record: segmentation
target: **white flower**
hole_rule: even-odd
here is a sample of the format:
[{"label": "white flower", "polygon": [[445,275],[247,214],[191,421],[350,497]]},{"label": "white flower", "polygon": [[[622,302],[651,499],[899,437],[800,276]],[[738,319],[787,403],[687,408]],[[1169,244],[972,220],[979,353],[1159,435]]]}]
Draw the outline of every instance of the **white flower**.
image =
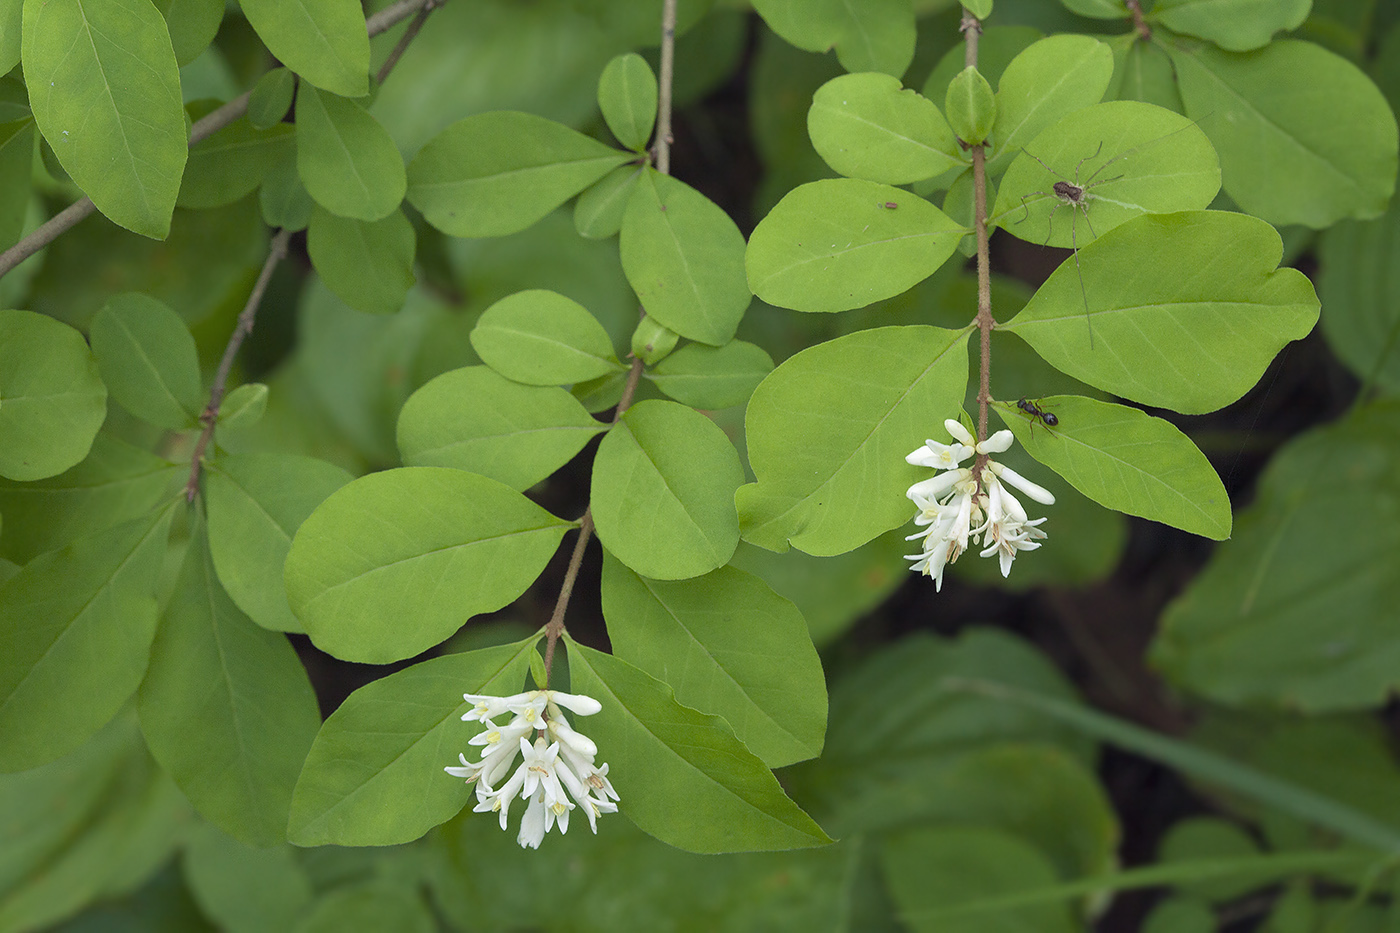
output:
[{"label": "white flower", "polygon": [[[1044,505],[1054,504],[1053,494],[989,457],[1008,450],[1015,439],[1009,430],[998,431],[979,444],[959,421],[947,419],[944,426],[956,443],[949,445],[931,440],[905,457],[909,463],[944,471],[912,485],[906,493],[918,510],[914,520],[922,529],[905,540],[922,540],[921,553],[906,556],[913,561],[910,569],[934,578],[936,590],[940,590],[945,566],[956,561],[969,546],[969,539],[981,538],[981,557],[999,555],[1002,574],[1007,577],[1017,552],[1036,549],[1047,535],[1038,527],[1045,519],[1030,520],[1018,499],[1003,485],[1003,480]],[[960,466],[971,455],[980,455],[972,468]]]},{"label": "white flower", "polygon": [[[601,703],[588,696],[537,690],[506,697],[463,695],[473,706],[461,719],[483,723],[483,730],[468,743],[482,748],[481,760],[473,763],[459,753],[461,766],[447,766],[444,771],[476,785],[477,803],[473,812],[496,812],[502,829],[507,829],[510,804],[517,797],[528,801],[516,841],[524,848],[538,848],[545,835],[557,824],[562,835],[567,832],[570,811],[581,806],[595,835],[597,816],[617,811],[618,796],[607,778],[608,764],[595,767],[596,743],[570,726],[560,707],[584,717],[601,711]],[[498,726],[493,719],[508,712],[514,716],[506,726]],[[508,779],[497,787],[519,755],[522,760]],[[532,744],[527,734],[536,733]]]}]

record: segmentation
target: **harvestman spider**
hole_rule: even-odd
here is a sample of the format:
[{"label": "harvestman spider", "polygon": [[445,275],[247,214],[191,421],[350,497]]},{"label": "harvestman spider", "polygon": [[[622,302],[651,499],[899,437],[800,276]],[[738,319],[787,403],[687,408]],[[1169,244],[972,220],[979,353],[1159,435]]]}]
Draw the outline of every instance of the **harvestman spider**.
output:
[{"label": "harvestman spider", "polygon": [[1053,234],[1053,220],[1060,207],[1067,205],[1071,208],[1071,241],[1089,332],[1090,350],[1094,347],[1091,315],[1089,310],[1077,248],[1077,228],[1074,218],[1076,212],[1081,212],[1096,240],[1097,235],[1089,218],[1088,201],[1092,199],[1090,190],[1099,185],[1119,180],[1123,175],[1094,182],[1096,176],[1115,161],[1127,157],[1133,150],[1129,150],[1103,163],[1081,185],[1079,175],[1084,163],[1098,156],[1104,146],[1101,140],[1094,153],[1081,159],[1076,166],[1074,182],[1067,180],[1042,160],[1022,147],[1022,151],[1058,179],[1053,185],[1050,192],[1041,191],[1028,193],[1020,199],[1027,215],[1015,223],[1023,223],[1030,215],[1026,199],[1033,196],[1054,197],[1058,199],[1049,216],[1047,237],[1043,245],[1047,245]]}]

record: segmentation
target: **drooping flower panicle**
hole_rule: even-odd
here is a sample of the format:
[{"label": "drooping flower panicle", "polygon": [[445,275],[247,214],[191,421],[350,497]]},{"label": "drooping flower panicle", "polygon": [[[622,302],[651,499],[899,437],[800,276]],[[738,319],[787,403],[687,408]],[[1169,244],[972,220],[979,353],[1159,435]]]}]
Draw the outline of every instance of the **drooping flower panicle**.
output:
[{"label": "drooping flower panicle", "polygon": [[[940,590],[944,569],[968,548],[970,539],[981,543],[981,557],[999,556],[1003,577],[1008,576],[1017,552],[1038,548],[1046,535],[1039,527],[1046,519],[1030,520],[1019,500],[1006,487],[1007,483],[1041,504],[1052,505],[1055,501],[1052,493],[989,457],[1008,450],[1015,438],[1010,430],[998,431],[979,444],[959,421],[950,418],[943,424],[955,442],[946,445],[931,439],[905,457],[909,463],[939,470],[934,476],[911,485],[906,493],[918,510],[914,520],[922,529],[905,540],[922,540],[921,553],[906,556],[914,562],[910,569],[934,577],[936,589]],[[986,458],[980,470],[961,466],[964,461],[979,454]]]},{"label": "drooping flower panicle", "polygon": [[[538,848],[546,833],[557,823],[561,835],[567,831],[571,811],[581,807],[596,835],[598,815],[617,811],[619,797],[607,777],[608,765],[595,766],[597,744],[570,726],[561,707],[583,717],[595,714],[602,705],[591,697],[550,690],[537,690],[506,697],[463,694],[465,700],[475,705],[461,719],[483,723],[483,730],[469,741],[469,745],[483,747],[479,761],[473,763],[460,753],[461,767],[445,766],[446,773],[476,784],[477,803],[473,812],[497,812],[502,830],[507,828],[510,806],[516,797],[528,801],[516,841],[523,847]],[[499,727],[494,720],[509,713],[512,717],[508,724]],[[519,755],[523,762],[499,785]]]}]

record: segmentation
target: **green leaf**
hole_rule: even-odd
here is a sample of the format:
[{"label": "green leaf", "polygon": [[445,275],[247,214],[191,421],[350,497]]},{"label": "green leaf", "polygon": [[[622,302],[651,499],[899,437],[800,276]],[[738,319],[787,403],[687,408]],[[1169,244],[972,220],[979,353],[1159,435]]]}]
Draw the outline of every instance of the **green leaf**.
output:
[{"label": "green leaf", "polygon": [[331,715],[317,735],[295,790],[288,832],[289,838],[298,845],[385,845],[409,842],[457,814],[473,795],[472,786],[443,772],[443,767],[458,765],[458,755],[472,750],[466,745],[475,732],[459,718],[471,705],[462,701],[463,694],[509,696],[522,690],[538,634],[518,643],[443,656],[419,663],[359,688]]},{"label": "green leaf", "polygon": [[[990,220],[1021,239],[1038,244],[1081,248],[1120,224],[1143,214],[1206,209],[1220,189],[1220,167],[1211,143],[1196,124],[1169,110],[1136,101],[1113,101],[1078,110],[1048,128],[1018,154],[1002,178]],[[1054,190],[1058,182],[1067,182],[1083,189],[1084,202],[1077,207]]]},{"label": "green leaf", "polygon": [[110,720],[135,691],[145,671],[157,616],[155,590],[173,510],[172,506],[87,537],[33,560],[0,588],[0,617],[7,620],[6,649],[0,656],[0,771],[18,771],[53,761],[79,746]]},{"label": "green leaf", "polygon": [[256,129],[265,130],[282,123],[291,108],[296,84],[296,75],[286,67],[270,69],[262,75],[250,93],[247,116],[248,122]]},{"label": "green leaf", "polygon": [[259,203],[263,220],[271,227],[300,232],[307,227],[315,204],[302,182],[299,174],[296,160],[288,158],[274,166],[267,174],[259,192]]},{"label": "green leaf", "polygon": [[1173,425],[1133,408],[1076,396],[1053,396],[1042,399],[1042,407],[1054,411],[1060,423],[1053,429],[1043,429],[1031,436],[1032,422],[1011,405],[997,405],[996,412],[1035,459],[1051,468],[1083,494],[1106,507],[1166,524],[1219,541],[1230,536],[1231,518],[1229,498],[1217,474],[1201,451]]},{"label": "green leaf", "polygon": [[982,144],[991,132],[995,120],[996,104],[994,93],[989,83],[973,65],[957,75],[949,85],[945,100],[945,107],[951,127],[960,139],[972,145]]},{"label": "green leaf", "polygon": [[0,0],[0,73],[9,73],[21,60],[22,12],[24,0]]},{"label": "green leaf", "polygon": [[885,74],[874,72],[844,75],[830,80],[817,90],[808,113],[808,130],[814,147],[830,167],[842,175],[897,186],[930,178],[966,162],[950,127],[934,103],[913,90],[903,89],[898,79]]},{"label": "green leaf", "polygon": [[1125,34],[1110,41],[1115,60],[1115,72],[1109,88],[1105,95],[1106,100],[1136,100],[1157,105],[1178,113],[1183,112],[1184,108],[1171,59],[1160,45],[1140,41],[1136,32]]},{"label": "green leaf", "polygon": [[231,435],[235,435],[252,427],[260,421],[266,412],[269,393],[268,386],[262,383],[246,383],[231,390],[224,398],[220,406],[217,420],[216,441],[221,445]]},{"label": "green leaf", "polygon": [[122,715],[69,756],[23,773],[0,776],[0,834],[7,842],[0,856],[0,930],[48,930],[96,899],[115,896],[136,886],[170,858],[193,817],[178,790],[148,755],[133,716]]},{"label": "green leaf", "polygon": [[674,350],[680,339],[679,335],[644,314],[632,334],[630,343],[632,354],[648,366],[653,366],[663,360]]},{"label": "green leaf", "polygon": [[249,22],[275,57],[308,82],[326,91],[346,97],[361,97],[367,93],[370,52],[363,12],[358,0],[241,0],[241,7]]},{"label": "green leaf", "polygon": [[969,12],[980,19],[984,19],[990,16],[993,8],[993,0],[967,0],[961,5]]},{"label": "green leaf", "polygon": [[22,565],[40,554],[59,548],[81,536],[146,514],[165,497],[174,495],[173,482],[188,470],[106,433],[98,433],[88,455],[80,464],[53,478],[24,483],[0,482],[0,511],[6,519],[0,539],[0,554]]},{"label": "green leaf", "polygon": [[369,313],[392,314],[401,308],[409,290],[416,283],[413,267],[416,251],[416,236],[413,226],[400,209],[379,220],[369,221],[340,216],[317,207],[312,211],[307,232],[307,246],[314,268],[331,290],[352,308]]},{"label": "green leaf", "polygon": [[407,882],[394,881],[386,878],[337,888],[317,901],[314,908],[295,928],[295,933],[335,933],[351,928],[367,933],[432,933],[439,928],[433,915],[421,898]]},{"label": "green leaf", "polygon": [[717,348],[691,344],[661,360],[646,374],[647,378],[670,397],[694,408],[716,410],[744,404],[764,378],[773,370],[773,361],[766,351],[754,344],[736,340]]},{"label": "green leaf", "polygon": [[177,62],[181,66],[188,65],[197,58],[210,46],[220,27],[225,11],[225,4],[219,0],[152,0],[165,19]]},{"label": "green leaf", "polygon": [[1092,18],[1111,19],[1130,19],[1130,14],[1123,0],[1059,0],[1067,9],[1079,15]]},{"label": "green leaf", "polygon": [[281,581],[283,565],[297,529],[320,503],[351,480],[351,475],[339,467],[314,458],[285,454],[248,454],[219,457],[205,464],[204,485],[212,560],[223,587],[235,605],[261,627],[276,631],[302,632],[301,624],[292,613]]},{"label": "green leaf", "polygon": [[210,825],[201,824],[192,828],[184,847],[182,865],[184,879],[204,915],[230,933],[256,933],[276,929],[291,929],[297,919],[312,904],[313,894],[310,878],[289,845],[254,849],[237,841]]},{"label": "green leaf", "polygon": [[160,427],[180,430],[195,427],[204,402],[195,342],[183,320],[165,304],[143,293],[125,293],[111,298],[93,320],[90,331],[93,351],[104,381],[115,400],[133,414]]},{"label": "green leaf", "polygon": [[304,668],[284,636],[257,627],[235,606],[217,579],[204,529],[197,524],[172,596],[159,624],[137,700],[142,729],[151,751],[202,816],[247,845],[268,846],[284,840],[293,787],[321,720],[316,698]]},{"label": "green leaf", "polygon": [[380,220],[395,211],[404,199],[407,182],[402,157],[387,132],[361,104],[303,84],[296,98],[297,166],[300,177],[311,197],[324,208],[338,215],[368,221]]},{"label": "green leaf", "polygon": [[823,53],[835,47],[840,65],[848,72],[880,71],[898,77],[909,67],[914,55],[916,34],[914,14],[910,0],[871,0],[856,4],[832,0],[820,0],[814,3],[789,0],[755,0],[754,7],[772,30],[789,43],[807,51]]},{"label": "green leaf", "polygon": [[1269,44],[1276,32],[1296,30],[1307,19],[1312,6],[1311,0],[1195,0],[1158,0],[1151,9],[1150,21],[1161,24],[1175,31],[1211,41],[1222,48],[1234,52],[1243,52],[1261,48]]},{"label": "green leaf", "polygon": [[62,166],[102,213],[121,226],[150,238],[166,238],[188,151],[178,67],[164,20],[148,0],[24,0],[23,33],[23,67],[37,124]]},{"label": "green leaf", "polygon": [[98,366],[81,335],[75,329],[45,316],[22,310],[0,310],[0,476],[17,481],[30,481],[62,473],[85,458],[106,415],[107,390],[98,376]]},{"label": "green leaf", "polygon": [[[1036,41],[1044,38],[1044,33],[1032,26],[1002,26],[983,24],[978,46],[978,71],[993,85],[997,84],[1006,68],[1014,58]],[[945,99],[952,81],[966,66],[966,46],[964,41],[960,41],[945,53],[926,79],[921,89],[922,94],[932,100]]]},{"label": "green leaf", "polygon": [[178,196],[178,206],[199,209],[221,206],[239,200],[261,185],[269,172],[282,161],[291,157],[295,149],[296,128],[288,124],[277,123],[266,129],[255,128],[248,120],[238,120],[191,148],[185,175]]},{"label": "green leaf", "polygon": [[1243,210],[1278,225],[1297,224],[1324,229],[1343,217],[1370,218],[1383,212],[1394,189],[1397,170],[1397,131],[1395,117],[1375,84],[1350,62],[1310,42],[1281,40],[1250,54],[1229,53],[1207,45],[1181,42],[1168,45],[1187,115],[1198,121],[1219,153],[1225,191]]},{"label": "green leaf", "polygon": [[614,136],[626,147],[638,152],[642,151],[651,135],[657,112],[658,89],[656,78],[646,60],[637,54],[631,52],[614,57],[605,67],[600,77],[598,87],[598,102],[607,123]]},{"label": "green leaf", "polygon": [[1140,403],[1192,414],[1213,411],[1238,399],[1256,383],[1278,351],[1290,341],[1304,337],[1316,324],[1319,304],[1309,279],[1293,268],[1276,269],[1283,246],[1272,226],[1247,215],[1223,212],[1194,212],[1137,218],[1080,250],[1084,291],[1072,260],[1067,260],[1003,329],[1024,339],[1056,368],[1086,383]]},{"label": "green leaf", "polygon": [[866,329],[804,350],[784,362],[757,388],[748,406],[745,422],[749,461],[759,481],[741,488],[737,496],[744,539],[779,552],[794,546],[812,555],[828,556],[846,552],[913,518],[904,490],[922,476],[904,460],[945,418],[957,416],[967,383],[966,333],[925,326]]},{"label": "green leaf", "polygon": [[1354,416],[1298,438],[1271,459],[1253,505],[1241,512],[1233,540],[1222,546],[1187,591],[1168,608],[1152,652],[1153,663],[1184,689],[1230,706],[1269,706],[1312,713],[1381,706],[1400,683],[1400,644],[1394,634],[1393,609],[1400,596],[1391,556],[1400,545],[1400,490],[1395,465],[1400,456],[1400,409],[1388,401],[1360,409]]},{"label": "green leaf", "polygon": [[731,340],[751,298],[744,274],[744,238],[732,219],[709,199],[682,182],[649,169],[632,191],[619,236],[623,272],[649,316],[682,336],[715,346]]},{"label": "green leaf", "polygon": [[1108,46],[1088,36],[1068,34],[1048,37],[1031,44],[1008,64],[999,81],[995,102],[996,113],[992,137],[996,142],[996,152],[989,164],[989,172],[998,173],[1045,129],[1068,114],[1100,102],[1113,74],[1113,56]]},{"label": "green leaf", "polygon": [[[1058,880],[1053,867],[1033,846],[1004,831],[978,827],[942,827],[934,829],[914,829],[892,836],[881,850],[883,870],[902,918],[917,933],[949,930],[949,921],[937,914],[965,903],[1046,887]],[[978,933],[1072,933],[1078,928],[1066,903],[1053,903],[1004,908],[987,919],[961,919],[953,922],[956,930]]]},{"label": "green leaf", "polygon": [[579,453],[591,438],[608,427],[592,417],[574,397],[557,386],[526,386],[515,383],[480,365],[454,370],[434,378],[411,396],[400,413],[397,430],[398,446],[406,466],[450,467],[478,473],[523,492],[546,478]]},{"label": "green leaf", "polygon": [[473,115],[448,126],[422,148],[409,167],[409,200],[435,228],[459,237],[499,237],[525,229],[619,165],[633,158],[559,123],[523,112],[500,111]]},{"label": "green leaf", "polygon": [[24,225],[32,197],[31,179],[35,147],[35,132],[33,119],[27,117],[0,125],[0,247],[7,248],[17,242],[24,231]]},{"label": "green leaf", "polygon": [[759,578],[727,566],[695,579],[677,582],[651,580],[636,574],[605,552],[602,585],[603,610],[615,656],[668,683],[682,705],[726,718],[743,744],[769,767],[780,767],[820,755],[826,723],[827,699],[822,667],[800,611]]},{"label": "green leaf", "polygon": [[331,495],[303,524],[295,537],[285,565],[285,579],[290,605],[317,646],[339,658],[366,663],[387,663],[416,655],[446,639],[471,616],[501,608],[518,597],[543,569],[571,523],[556,518],[510,488],[486,477],[453,469],[412,466],[363,476]]},{"label": "green leaf", "polygon": [[[640,828],[664,842],[687,851],[709,853],[801,848],[829,843],[831,838],[786,796],[768,768],[739,742],[724,719],[695,711],[677,702],[669,686],[619,659],[582,646],[565,636],[569,648],[571,689],[599,699],[604,709],[589,720],[588,729],[610,767],[610,778],[621,798],[619,808]],[[687,801],[684,807],[675,806],[677,798]]]},{"label": "green leaf", "polygon": [[638,573],[661,580],[683,579],[704,574],[728,563],[739,541],[739,526],[733,498],[744,477],[738,454],[724,433],[711,421],[692,409],[669,401],[649,400],[632,405],[604,438],[594,460],[590,500],[598,538],[613,555]]},{"label": "green leaf", "polygon": [[1400,204],[1394,204],[1382,218],[1369,222],[1343,221],[1321,235],[1318,251],[1320,270],[1317,287],[1323,305],[1322,332],[1330,348],[1362,382],[1375,382],[1393,392],[1400,387],[1400,281],[1390,276],[1387,271],[1400,265]]},{"label": "green leaf", "polygon": [[830,179],[805,184],[788,193],[758,225],[750,237],[746,260],[749,285],[755,295],[771,304],[806,311],[844,311],[900,294],[929,276],[953,254],[962,235],[968,231],[930,203],[901,189],[856,179]]},{"label": "green leaf", "polygon": [[640,168],[628,164],[616,168],[583,192],[576,202],[573,216],[575,227],[580,236],[592,239],[602,239],[616,235],[620,231],[633,190],[642,173]]},{"label": "green leaf", "polygon": [[544,289],[534,289],[514,293],[494,303],[481,316],[470,336],[472,347],[490,367],[509,379],[530,385],[551,386],[583,382],[625,370],[618,361],[609,334],[586,308],[564,295]]}]

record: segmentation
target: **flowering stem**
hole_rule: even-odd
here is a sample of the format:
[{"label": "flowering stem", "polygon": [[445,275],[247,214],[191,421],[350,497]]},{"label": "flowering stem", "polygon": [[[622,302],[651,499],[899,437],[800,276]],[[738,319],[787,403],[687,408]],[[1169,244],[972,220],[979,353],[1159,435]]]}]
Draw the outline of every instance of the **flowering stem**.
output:
[{"label": "flowering stem", "polygon": [[[974,187],[974,223],[977,253],[978,307],[975,321],[980,335],[980,371],[976,441],[981,442],[987,438],[988,407],[990,402],[991,330],[996,326],[991,307],[989,241],[987,225],[987,183],[985,146],[978,145],[971,147]],[[978,48],[976,39],[981,30],[981,22],[965,11],[961,28],[966,37],[967,47],[966,62],[968,67],[976,67]],[[973,473],[980,478],[987,456],[978,453]]]}]

